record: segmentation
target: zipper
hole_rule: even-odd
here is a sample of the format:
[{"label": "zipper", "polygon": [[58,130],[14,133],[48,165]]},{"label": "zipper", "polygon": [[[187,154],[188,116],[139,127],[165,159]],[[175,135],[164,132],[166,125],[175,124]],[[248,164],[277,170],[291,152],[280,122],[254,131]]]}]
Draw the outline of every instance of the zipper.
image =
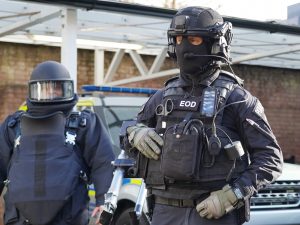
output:
[{"label": "zipper", "polygon": [[269,139],[274,140],[274,137],[263,129],[261,126],[254,121],[248,118],[246,118],[246,120],[248,123],[248,124],[254,128],[259,132],[268,138],[271,138]]}]

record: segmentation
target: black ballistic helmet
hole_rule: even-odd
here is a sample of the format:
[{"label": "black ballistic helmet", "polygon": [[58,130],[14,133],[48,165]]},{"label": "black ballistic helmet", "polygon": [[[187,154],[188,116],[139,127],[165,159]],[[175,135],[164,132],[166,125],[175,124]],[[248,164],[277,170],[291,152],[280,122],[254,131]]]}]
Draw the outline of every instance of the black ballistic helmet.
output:
[{"label": "black ballistic helmet", "polygon": [[[222,16],[218,13],[212,9],[208,8],[196,7],[188,7],[180,10],[176,13],[171,22],[170,27],[167,34],[168,36],[168,53],[170,57],[176,59],[176,53],[175,48],[176,42],[175,38],[179,35],[184,36],[200,36],[208,41],[205,43],[211,43],[209,47],[211,50],[210,54],[213,56],[220,56],[219,58],[215,57],[216,60],[221,60],[228,61],[230,52],[230,45],[232,38],[232,24],[229,22],[224,22]],[[224,59],[220,58],[224,56]]]},{"label": "black ballistic helmet", "polygon": [[53,61],[46,61],[37,65],[32,72],[31,75],[28,86],[29,86],[29,101],[39,103],[46,103],[63,102],[70,101],[74,99],[74,85],[69,73],[67,69],[61,64],[57,62]]}]

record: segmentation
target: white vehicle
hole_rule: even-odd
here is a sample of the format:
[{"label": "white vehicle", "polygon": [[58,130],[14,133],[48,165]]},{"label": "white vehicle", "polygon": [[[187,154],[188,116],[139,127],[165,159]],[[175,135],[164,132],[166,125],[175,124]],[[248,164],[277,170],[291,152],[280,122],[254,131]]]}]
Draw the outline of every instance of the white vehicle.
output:
[{"label": "white vehicle", "polygon": [[[107,129],[113,143],[115,156],[117,157],[121,151],[119,143],[119,136],[120,128],[124,120],[129,120],[135,117],[144,103],[148,100],[148,95],[144,94],[144,96],[138,96],[130,94],[126,96],[117,94],[112,92],[108,95],[102,95],[93,92],[91,95],[87,94],[80,97],[76,106],[78,111],[80,111],[87,108],[95,112],[99,117]],[[142,179],[134,178],[124,178],[118,197],[118,202],[116,211],[115,211],[112,223],[114,225],[132,225],[129,213],[134,211],[135,203],[137,199],[142,181]],[[95,206],[95,201],[94,199],[95,193],[92,185],[89,192],[90,200],[90,213]],[[149,224],[145,215],[142,215],[140,221],[140,225],[145,225]],[[137,91],[137,93],[141,93],[141,91],[147,92],[148,89],[131,89],[127,92],[132,92]],[[147,212],[146,204],[145,203],[142,211]]]},{"label": "white vehicle", "polygon": [[[245,225],[291,225],[300,224],[300,165],[284,163],[283,173],[278,180],[269,186],[259,191],[256,195],[251,198],[251,208],[250,221]],[[113,141],[116,156],[120,153],[119,140],[119,133],[123,120],[129,120],[135,117],[143,104],[147,101],[148,97],[143,97],[134,95],[128,96],[121,95],[115,96],[105,96],[101,95],[95,96],[93,93],[93,96],[80,97],[80,100],[77,105],[80,110],[87,107],[93,110],[101,119],[105,125]],[[131,225],[129,212],[133,211],[140,187],[142,183],[142,179],[134,178],[124,178],[123,183],[118,198],[117,209],[114,214],[113,225]],[[140,222],[141,225],[145,225],[149,224],[144,214]],[[144,212],[147,212],[146,203],[143,208]],[[93,190],[90,190],[90,196],[93,197]],[[91,201],[91,208],[94,207],[93,201]]]},{"label": "white vehicle", "polygon": [[256,195],[251,198],[251,208],[250,221],[244,225],[291,225],[300,224],[300,165],[284,163],[283,172],[281,176],[273,183],[267,187],[259,191]]}]

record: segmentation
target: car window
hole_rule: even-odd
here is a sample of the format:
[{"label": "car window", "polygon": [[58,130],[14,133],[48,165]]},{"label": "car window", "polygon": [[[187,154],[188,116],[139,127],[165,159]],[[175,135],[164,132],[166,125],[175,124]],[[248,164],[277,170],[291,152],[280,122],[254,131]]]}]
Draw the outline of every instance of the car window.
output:
[{"label": "car window", "polygon": [[[136,107],[126,106],[127,107],[121,106],[123,107],[117,106],[112,106],[108,107],[105,107],[104,110],[105,118],[109,132],[112,138],[112,140],[115,146],[119,146],[119,136],[120,128],[124,120],[128,120],[133,119],[135,118],[140,109],[140,107],[134,106]],[[116,151],[115,154],[118,155],[119,153],[119,149],[115,150]]]}]

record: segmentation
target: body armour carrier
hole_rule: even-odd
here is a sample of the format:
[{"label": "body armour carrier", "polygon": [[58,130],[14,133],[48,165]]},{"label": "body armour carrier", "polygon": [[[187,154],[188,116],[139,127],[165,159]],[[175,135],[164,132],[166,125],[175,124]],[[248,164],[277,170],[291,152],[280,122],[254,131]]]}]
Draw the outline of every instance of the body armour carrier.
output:
[{"label": "body armour carrier", "polygon": [[[196,96],[186,97],[186,93],[178,84],[176,79],[169,81],[165,89],[161,106],[163,106],[163,113],[157,112],[157,123],[156,130],[164,139],[164,144],[160,160],[149,160],[144,157],[140,156],[140,160],[146,160],[147,162],[140,162],[139,165],[148,165],[140,170],[142,176],[145,178],[147,185],[154,189],[168,190],[170,193],[170,189],[184,187],[191,190],[196,189],[206,192],[215,188],[221,187],[232,178],[236,178],[241,172],[243,172],[248,164],[247,154],[234,160],[229,158],[224,149],[226,145],[239,140],[239,135],[231,131],[222,125],[223,110],[219,110],[225,106],[227,100],[236,85],[242,85],[242,80],[232,74],[225,72],[221,72],[219,76],[210,87],[204,90],[202,96]],[[219,142],[214,143],[214,137],[212,129],[212,122],[215,115],[215,119],[216,135]],[[179,191],[176,198],[186,195]],[[165,193],[164,197],[172,197]],[[217,148],[213,145],[220,145]]]},{"label": "body armour carrier", "polygon": [[63,113],[59,112],[43,118],[32,117],[25,113],[20,117],[20,123],[16,124],[17,128],[14,150],[12,157],[8,174],[7,201],[12,202],[21,215],[33,225],[44,225],[51,222],[69,199],[80,183],[80,179],[83,172],[83,161],[77,152],[78,150],[75,144],[76,134],[71,134],[67,125],[69,120]]}]

